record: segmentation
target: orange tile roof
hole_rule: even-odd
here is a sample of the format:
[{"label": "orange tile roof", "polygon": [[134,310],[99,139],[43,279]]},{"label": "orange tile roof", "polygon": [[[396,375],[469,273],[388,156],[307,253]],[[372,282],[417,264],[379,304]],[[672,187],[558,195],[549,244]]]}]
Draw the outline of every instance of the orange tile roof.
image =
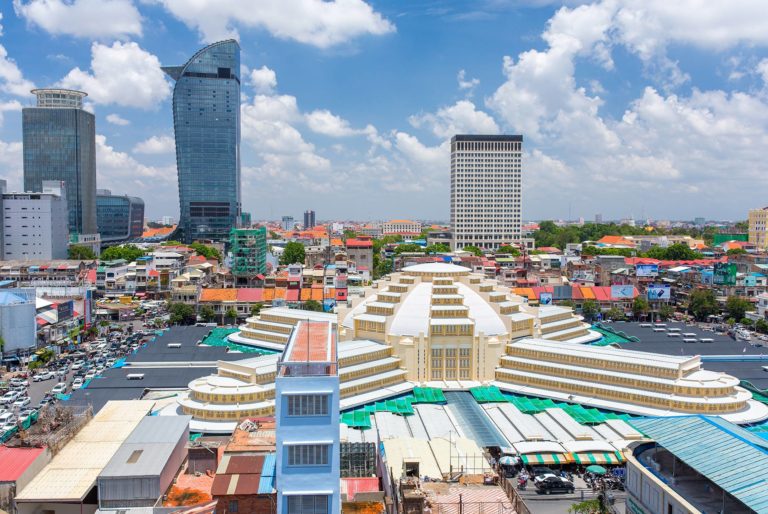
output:
[{"label": "orange tile roof", "polygon": [[399,224],[408,223],[412,224],[415,223],[415,222],[411,220],[401,219],[394,219],[396,220],[391,220],[388,222],[386,223],[401,223]]},{"label": "orange tile roof", "polygon": [[591,287],[581,287],[580,289],[585,300],[586,299],[596,299],[595,293],[593,291]]},{"label": "orange tile roof", "polygon": [[324,298],[329,299],[335,299],[335,288],[327,288],[329,289],[325,290]]},{"label": "orange tile roof", "polygon": [[322,301],[323,299],[323,290],[320,288],[312,288],[311,291],[311,297],[310,299],[317,301]]},{"label": "orange tile roof", "polygon": [[288,350],[289,354],[285,356],[285,361],[292,362],[333,362],[336,360],[334,335],[332,331],[329,338],[329,324],[325,322],[303,322],[299,324],[298,331],[295,337],[294,342]]},{"label": "orange tile roof", "polygon": [[237,289],[231,288],[210,288],[206,289],[202,289],[199,302],[233,302],[237,301]]},{"label": "orange tile roof", "polygon": [[268,301],[272,301],[275,297],[275,289],[273,288],[265,288],[263,294],[263,300]]},{"label": "orange tile roof", "polygon": [[286,297],[287,288],[275,288],[275,299],[285,299]]},{"label": "orange tile roof", "polygon": [[144,231],[142,235],[143,238],[152,237],[163,236],[168,235],[176,229],[176,225],[169,227],[154,228],[149,228]]},{"label": "orange tile roof", "polygon": [[303,288],[301,291],[300,301],[306,301],[311,299],[311,294],[312,290],[308,288]]},{"label": "orange tile roof", "polygon": [[596,242],[603,244],[620,245],[635,246],[635,243],[619,235],[606,235]]},{"label": "orange tile roof", "polygon": [[338,238],[333,238],[331,241],[331,246],[344,246],[342,239]]}]

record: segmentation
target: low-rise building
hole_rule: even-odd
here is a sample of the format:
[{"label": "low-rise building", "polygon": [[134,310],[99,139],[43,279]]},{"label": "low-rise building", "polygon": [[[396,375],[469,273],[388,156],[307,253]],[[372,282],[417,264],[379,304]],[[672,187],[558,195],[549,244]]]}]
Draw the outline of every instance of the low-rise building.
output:
[{"label": "low-rise building", "polygon": [[35,290],[28,287],[0,290],[0,337],[5,341],[1,353],[5,355],[9,355],[28,352],[36,347],[37,336],[36,309],[36,303]]},{"label": "low-rise building", "polygon": [[370,269],[373,265],[373,241],[367,237],[359,237],[361,238],[347,239],[345,245],[348,259],[354,262],[357,267],[363,266]]},{"label": "low-rise building", "polygon": [[381,231],[382,235],[396,234],[403,235],[416,235],[420,234],[422,228],[422,224],[416,221],[400,219],[396,219],[385,222],[381,224]]},{"label": "low-rise building", "polygon": [[749,242],[753,244],[760,250],[768,250],[768,207],[756,209],[750,210],[748,216],[748,232]]}]

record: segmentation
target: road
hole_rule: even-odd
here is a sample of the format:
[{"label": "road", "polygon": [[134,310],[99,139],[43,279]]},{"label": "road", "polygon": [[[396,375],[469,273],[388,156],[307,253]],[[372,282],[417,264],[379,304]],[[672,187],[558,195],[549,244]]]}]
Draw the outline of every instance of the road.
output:
[{"label": "road", "polygon": [[[541,495],[537,493],[535,488],[530,482],[525,491],[518,491],[532,514],[562,514],[567,513],[572,505],[579,502],[596,498],[596,493],[590,488],[586,484],[580,477],[574,477],[574,483],[576,490],[574,494],[563,494]],[[625,512],[626,493],[619,491],[610,491],[610,495],[615,499],[614,507],[616,512],[622,513]]]}]

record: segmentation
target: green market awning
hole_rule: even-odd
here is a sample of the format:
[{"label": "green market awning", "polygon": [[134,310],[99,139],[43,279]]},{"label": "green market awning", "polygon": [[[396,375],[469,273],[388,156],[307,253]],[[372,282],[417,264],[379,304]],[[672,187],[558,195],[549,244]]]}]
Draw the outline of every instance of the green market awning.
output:
[{"label": "green market awning", "polygon": [[524,464],[533,466],[540,465],[556,465],[567,464],[568,460],[565,454],[551,453],[536,453],[532,454],[525,454],[520,456],[520,458]]},{"label": "green market awning", "polygon": [[578,464],[586,465],[599,464],[618,465],[622,463],[624,459],[618,450],[617,452],[584,452],[571,454],[574,462]]},{"label": "green market awning", "polygon": [[415,387],[413,390],[413,403],[446,403],[447,401],[441,389],[428,387]]}]

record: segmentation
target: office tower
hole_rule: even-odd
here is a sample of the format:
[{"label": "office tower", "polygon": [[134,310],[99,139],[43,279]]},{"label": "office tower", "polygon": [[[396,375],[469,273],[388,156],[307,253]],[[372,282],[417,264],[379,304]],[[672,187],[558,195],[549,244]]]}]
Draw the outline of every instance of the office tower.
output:
[{"label": "office tower", "polygon": [[124,195],[114,195],[108,190],[99,189],[97,193],[97,223],[102,242],[115,242],[141,238],[143,233],[144,213],[144,203],[141,198]]},{"label": "office tower", "polygon": [[456,250],[471,245],[484,249],[494,249],[500,246],[519,242],[521,237],[521,169],[522,135],[455,135],[451,141],[451,181],[450,214]]},{"label": "office tower", "polygon": [[240,169],[240,48],[236,40],[226,40],[206,47],[196,53],[185,65],[162,68],[176,82],[173,94],[173,108],[180,209],[179,236],[185,243],[201,239],[226,240],[232,227],[237,225],[241,207]]},{"label": "office tower", "polygon": [[760,250],[764,250],[768,249],[768,207],[756,209],[750,210],[748,214],[748,236],[749,242],[755,245]]},{"label": "office tower", "polygon": [[595,224],[602,224],[603,222],[603,218],[602,214],[598,214],[595,214]]},{"label": "office tower", "polygon": [[24,189],[28,192],[42,192],[42,181],[64,181],[68,206],[68,232],[79,235],[97,234],[96,210],[95,118],[93,114],[82,109],[82,102],[87,93],[61,89],[36,89],[32,91],[37,97],[37,106],[22,109],[23,129],[23,151]]},{"label": "office tower", "polygon": [[281,223],[282,229],[286,231],[293,230],[295,225],[294,222],[294,218],[291,216],[282,216]]},{"label": "office tower", "polygon": [[43,260],[66,259],[68,252],[68,212],[67,199],[64,182],[43,181],[41,192],[13,193],[5,193],[5,181],[0,181],[0,210],[3,214],[0,260]]},{"label": "office tower", "polygon": [[248,285],[259,276],[267,272],[266,262],[267,252],[267,232],[265,226],[252,229],[232,229],[230,236],[230,246],[232,254],[231,272],[235,280],[235,286]]},{"label": "office tower", "polygon": [[316,225],[315,216],[315,211],[311,210],[306,210],[304,213],[304,229],[307,229],[312,228]]},{"label": "office tower", "polygon": [[339,386],[336,324],[328,322],[300,321],[292,332],[282,357],[279,361],[275,383],[275,410],[277,425],[277,463],[275,487],[278,495],[276,512],[287,514],[328,514],[340,512],[340,467]]}]

